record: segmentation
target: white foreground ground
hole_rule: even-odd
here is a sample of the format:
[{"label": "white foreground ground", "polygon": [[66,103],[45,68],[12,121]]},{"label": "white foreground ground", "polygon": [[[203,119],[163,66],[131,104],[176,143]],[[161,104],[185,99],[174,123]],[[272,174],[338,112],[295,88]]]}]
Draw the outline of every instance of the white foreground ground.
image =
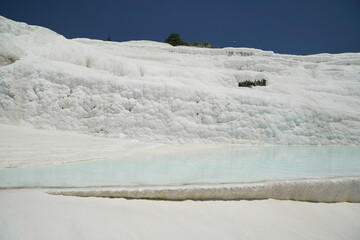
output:
[{"label": "white foreground ground", "polygon": [[0,190],[0,239],[110,239],[217,239],[313,239],[343,239],[360,239],[360,204],[348,203],[336,203],[332,204],[289,201],[268,200],[246,201],[183,201],[179,202],[96,198],[84,198],[57,196],[48,195],[41,189]]}]

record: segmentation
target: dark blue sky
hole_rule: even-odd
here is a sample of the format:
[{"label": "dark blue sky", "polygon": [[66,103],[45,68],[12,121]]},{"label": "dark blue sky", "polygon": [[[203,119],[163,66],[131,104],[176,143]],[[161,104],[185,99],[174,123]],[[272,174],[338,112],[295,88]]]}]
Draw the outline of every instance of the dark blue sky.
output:
[{"label": "dark blue sky", "polygon": [[172,32],[179,33],[183,41],[209,41],[213,47],[220,47],[233,46],[236,40],[236,47],[250,47],[274,51],[280,53],[303,54],[321,53],[360,52],[360,0],[248,0],[240,1],[225,0],[219,1],[185,0],[179,1],[163,0],[127,0],[123,1],[109,0],[98,1],[84,0],[63,0],[59,1],[43,0],[0,0],[0,15],[11,19],[49,28],[63,35],[68,38],[83,37],[105,40],[109,34],[114,41],[138,40],[143,39],[148,40],[163,41]]}]

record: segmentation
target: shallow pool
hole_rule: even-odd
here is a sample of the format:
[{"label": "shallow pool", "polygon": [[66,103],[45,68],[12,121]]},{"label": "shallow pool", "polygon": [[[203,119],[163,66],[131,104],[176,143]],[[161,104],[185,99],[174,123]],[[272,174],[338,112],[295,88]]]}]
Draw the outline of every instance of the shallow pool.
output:
[{"label": "shallow pool", "polygon": [[227,147],[214,149],[207,151],[203,149],[196,151],[180,151],[164,153],[150,153],[134,157],[72,163],[47,166],[16,168],[8,168],[0,169],[0,187],[73,187],[96,186],[118,186],[188,184],[197,183],[215,183],[248,182],[271,180],[317,178],[343,176],[360,176],[360,146],[267,146],[265,147]]}]

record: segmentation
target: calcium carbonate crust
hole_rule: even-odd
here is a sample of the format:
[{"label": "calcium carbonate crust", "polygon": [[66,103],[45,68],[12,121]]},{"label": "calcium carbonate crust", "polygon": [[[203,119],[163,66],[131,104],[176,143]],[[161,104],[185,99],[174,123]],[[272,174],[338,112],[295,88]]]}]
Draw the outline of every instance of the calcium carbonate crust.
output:
[{"label": "calcium carbonate crust", "polygon": [[[0,16],[0,123],[30,125],[36,128],[57,129],[110,137],[122,137],[151,142],[174,143],[221,143],[261,144],[360,144],[360,53],[355,53],[300,56],[276,54],[272,52],[246,48],[207,49],[190,47],[173,47],[167,44],[147,41],[113,42],[85,39],[68,39],[48,29],[15,22]],[[266,79],[267,87],[238,88],[238,82],[256,80]]]},{"label": "calcium carbonate crust", "polygon": [[249,183],[215,184],[168,186],[127,187],[114,187],[80,188],[52,190],[47,192],[53,195],[75,196],[82,197],[98,197],[117,198],[140,199],[165,200],[244,200],[269,199],[305,201],[316,202],[360,202],[360,177],[341,177],[339,178],[309,179],[297,180],[272,181]]}]

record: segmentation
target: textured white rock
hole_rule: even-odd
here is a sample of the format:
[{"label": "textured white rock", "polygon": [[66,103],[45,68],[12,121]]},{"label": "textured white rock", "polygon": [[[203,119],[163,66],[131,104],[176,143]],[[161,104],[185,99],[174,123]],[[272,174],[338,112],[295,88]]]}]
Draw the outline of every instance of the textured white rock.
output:
[{"label": "textured white rock", "polygon": [[[167,44],[147,41],[136,41],[120,43],[85,39],[67,39],[47,29],[16,22],[0,16],[0,71],[0,123],[15,124],[29,124],[35,128],[56,129],[113,137],[126,137],[143,141],[171,143],[197,143],[284,144],[360,144],[360,53],[324,54],[308,56],[281,55],[255,49],[241,48],[207,49],[188,47],[173,47]],[[238,80],[257,79],[261,77],[267,80],[268,87],[238,88]]]}]

